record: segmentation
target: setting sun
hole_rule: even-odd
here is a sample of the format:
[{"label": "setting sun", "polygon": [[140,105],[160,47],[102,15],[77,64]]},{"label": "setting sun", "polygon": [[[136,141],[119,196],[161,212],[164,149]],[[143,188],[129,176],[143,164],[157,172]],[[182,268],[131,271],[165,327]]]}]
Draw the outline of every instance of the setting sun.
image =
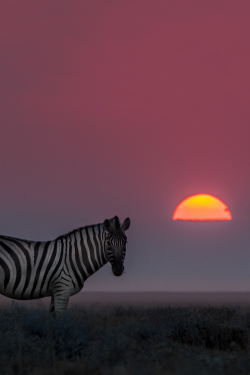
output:
[{"label": "setting sun", "polygon": [[182,201],[176,208],[173,215],[173,220],[195,220],[199,221],[199,220],[203,221],[208,220],[212,221],[215,220],[231,220],[232,218],[231,214],[226,205],[219,199],[211,195],[205,194],[198,194],[187,198]]}]

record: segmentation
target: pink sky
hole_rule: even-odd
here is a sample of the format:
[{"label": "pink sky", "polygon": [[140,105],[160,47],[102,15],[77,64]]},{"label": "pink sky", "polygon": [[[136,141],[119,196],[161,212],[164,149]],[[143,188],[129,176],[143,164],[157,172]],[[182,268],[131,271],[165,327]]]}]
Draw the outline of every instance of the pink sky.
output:
[{"label": "pink sky", "polygon": [[[85,290],[190,290],[250,290],[250,237],[249,233],[250,189],[250,72],[250,47],[249,1],[211,0],[180,0],[68,1],[58,0],[16,1],[2,0],[0,6],[0,114],[1,136],[0,159],[0,225],[2,234],[33,239],[51,239],[76,227],[100,222],[117,214],[122,219],[130,215],[132,225],[128,233],[129,245],[126,263],[126,274],[120,282],[112,278],[108,265],[87,281]],[[185,197],[198,193],[213,194],[226,203],[234,218],[231,222],[215,223],[181,223],[172,221],[173,210]]]}]

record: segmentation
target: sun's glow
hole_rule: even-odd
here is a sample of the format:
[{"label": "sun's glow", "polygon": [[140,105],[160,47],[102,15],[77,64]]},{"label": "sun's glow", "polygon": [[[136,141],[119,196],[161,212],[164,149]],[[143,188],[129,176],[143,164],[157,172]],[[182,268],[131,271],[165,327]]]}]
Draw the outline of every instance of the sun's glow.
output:
[{"label": "sun's glow", "polygon": [[203,221],[208,220],[231,220],[232,216],[228,208],[225,203],[224,203],[219,199],[211,195],[205,194],[198,194],[187,198],[182,201],[176,208],[173,215],[173,220],[195,220],[199,221],[199,220]]}]

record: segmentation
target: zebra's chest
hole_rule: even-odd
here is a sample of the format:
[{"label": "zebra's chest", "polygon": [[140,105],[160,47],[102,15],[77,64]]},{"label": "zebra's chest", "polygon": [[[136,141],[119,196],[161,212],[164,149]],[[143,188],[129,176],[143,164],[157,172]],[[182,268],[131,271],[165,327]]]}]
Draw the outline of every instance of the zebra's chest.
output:
[{"label": "zebra's chest", "polygon": [[67,261],[63,266],[60,276],[60,278],[53,284],[52,291],[53,293],[53,290],[54,286],[58,286],[58,288],[62,289],[67,290],[70,296],[74,295],[80,291],[83,287],[84,283],[84,280],[82,276],[80,286],[77,282],[73,282],[75,281],[71,274],[67,264]]}]

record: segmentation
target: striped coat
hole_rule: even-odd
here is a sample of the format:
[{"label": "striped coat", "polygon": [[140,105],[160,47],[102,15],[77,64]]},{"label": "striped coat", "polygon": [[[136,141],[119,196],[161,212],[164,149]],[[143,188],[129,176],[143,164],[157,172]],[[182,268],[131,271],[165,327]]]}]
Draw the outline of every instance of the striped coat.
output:
[{"label": "striped coat", "polygon": [[22,300],[28,300],[51,296],[51,300],[50,311],[58,315],[66,311],[69,299],[69,297],[79,292],[83,287],[85,280],[108,262],[111,263],[113,274],[117,276],[121,275],[124,269],[123,263],[125,257],[127,237],[124,232],[130,227],[130,220],[128,217],[121,226],[117,216],[109,220],[105,219],[104,223],[80,228],[59,237],[55,240],[42,242],[31,241],[4,236],[0,236],[0,293],[13,299]]}]

